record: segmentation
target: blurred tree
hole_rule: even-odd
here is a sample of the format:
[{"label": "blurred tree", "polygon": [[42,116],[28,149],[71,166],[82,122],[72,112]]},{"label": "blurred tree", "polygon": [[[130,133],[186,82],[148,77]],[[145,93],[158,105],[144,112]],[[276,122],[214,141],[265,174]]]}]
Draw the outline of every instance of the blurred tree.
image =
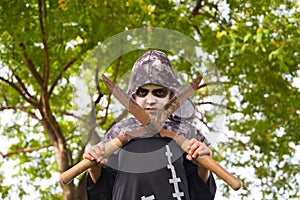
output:
[{"label": "blurred tree", "polygon": [[[299,164],[293,160],[299,140],[299,118],[300,112],[299,91],[294,82],[300,75],[300,52],[299,5],[296,1],[268,1],[264,2],[254,1],[172,1],[168,0],[142,1],[137,0],[119,1],[69,1],[59,0],[15,1],[1,1],[0,6],[1,15],[0,24],[0,53],[1,57],[0,74],[0,111],[6,114],[8,110],[15,121],[0,124],[1,139],[9,140],[11,144],[7,152],[0,152],[5,162],[15,161],[16,177],[26,177],[30,183],[23,183],[24,179],[14,185],[5,185],[6,177],[0,176],[0,193],[2,198],[9,197],[9,191],[18,186],[19,198],[27,196],[29,191],[21,187],[25,184],[30,185],[41,194],[41,199],[63,199],[68,200],[85,199],[85,177],[81,176],[68,185],[41,186],[40,182],[51,178],[54,172],[63,172],[80,161],[85,148],[97,128],[103,131],[113,124],[115,118],[109,108],[112,101],[96,72],[101,66],[95,67],[94,80],[95,93],[91,95],[92,104],[87,116],[79,116],[74,113],[73,97],[76,92],[75,76],[79,76],[82,71],[82,64],[87,56],[103,41],[125,30],[141,27],[162,27],[178,31],[192,38],[210,54],[218,69],[218,81],[222,81],[226,94],[225,100],[228,118],[228,141],[217,145],[215,158],[230,169],[236,169],[235,173],[244,179],[244,186],[239,193],[241,198],[249,196],[254,188],[259,188],[263,199],[299,199],[299,187],[297,183],[297,174],[299,170]],[[122,76],[129,71],[135,59],[140,55],[142,51],[134,51],[116,59],[105,72],[120,82]],[[182,60],[174,59],[174,67],[192,76],[195,70]],[[88,127],[88,136],[83,136],[78,124],[77,119]],[[210,126],[210,117],[204,113],[199,119],[205,125]],[[231,193],[226,185],[222,185],[219,190],[230,198]],[[253,179],[248,178],[239,168],[253,171]],[[196,98],[200,108],[209,103]]]}]

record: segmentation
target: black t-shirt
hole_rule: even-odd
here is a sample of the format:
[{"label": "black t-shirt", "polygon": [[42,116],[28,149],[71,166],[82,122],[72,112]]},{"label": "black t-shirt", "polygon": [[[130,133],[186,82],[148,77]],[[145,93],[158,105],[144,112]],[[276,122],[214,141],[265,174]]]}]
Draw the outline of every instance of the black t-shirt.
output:
[{"label": "black t-shirt", "polygon": [[[107,166],[103,167],[101,176],[96,184],[93,184],[89,177],[88,182],[88,195],[90,200],[102,199],[123,200],[169,200],[173,199],[188,200],[197,199],[199,194],[205,199],[213,199],[216,187],[212,175],[208,185],[202,182],[197,173],[197,167],[189,161],[185,159],[185,154],[177,144],[171,138],[152,137],[148,138],[136,138],[131,140],[116,154],[111,157]],[[198,184],[196,187],[192,184]]]},{"label": "black t-shirt", "polygon": [[119,153],[119,170],[116,175],[115,184],[113,191],[113,200],[134,199],[138,200],[162,199],[176,199],[189,200],[188,193],[188,187],[182,155],[183,153],[179,146],[172,140],[168,138],[164,138],[150,137],[152,138],[136,139],[131,140]]}]

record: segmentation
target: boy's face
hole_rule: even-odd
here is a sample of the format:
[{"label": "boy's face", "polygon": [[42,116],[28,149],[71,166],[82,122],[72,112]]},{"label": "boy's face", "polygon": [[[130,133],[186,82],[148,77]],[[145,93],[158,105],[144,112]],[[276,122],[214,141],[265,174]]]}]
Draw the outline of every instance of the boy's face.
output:
[{"label": "boy's face", "polygon": [[146,111],[151,118],[155,118],[156,114],[157,116],[157,111],[163,108],[165,104],[169,101],[171,93],[172,92],[168,89],[164,87],[157,85],[151,84],[147,84],[137,89],[136,93],[132,96],[136,101],[136,103]]}]

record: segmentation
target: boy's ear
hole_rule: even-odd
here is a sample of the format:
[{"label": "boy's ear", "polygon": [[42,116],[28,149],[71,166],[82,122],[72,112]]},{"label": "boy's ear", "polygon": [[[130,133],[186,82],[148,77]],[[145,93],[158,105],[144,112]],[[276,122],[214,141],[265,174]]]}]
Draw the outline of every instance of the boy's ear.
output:
[{"label": "boy's ear", "polygon": [[136,95],[134,94],[132,94],[132,97],[135,101],[136,99]]}]

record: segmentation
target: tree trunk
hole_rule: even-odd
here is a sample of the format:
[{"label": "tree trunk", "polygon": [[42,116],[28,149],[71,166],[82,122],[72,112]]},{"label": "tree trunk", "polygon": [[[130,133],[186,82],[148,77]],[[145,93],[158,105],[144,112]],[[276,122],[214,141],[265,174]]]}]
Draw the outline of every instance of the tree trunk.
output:
[{"label": "tree trunk", "polygon": [[[51,113],[43,113],[41,112],[43,117],[42,124],[46,131],[54,147],[56,159],[58,165],[58,169],[59,173],[61,173],[67,170],[73,166],[72,155],[70,151],[67,147],[65,139],[59,125]],[[73,181],[67,185],[60,184],[63,190],[63,194],[64,200],[87,200],[86,189],[86,177],[82,176],[81,180],[79,181],[78,185],[75,185]],[[47,112],[51,111],[48,107]]]},{"label": "tree trunk", "polygon": [[80,181],[78,186],[75,186],[73,182],[72,182],[67,185],[61,184],[61,186],[63,190],[63,199],[66,200],[87,200],[86,183],[86,178],[87,177],[83,176],[81,181]]},{"label": "tree trunk", "polygon": [[[82,176],[81,180],[80,180],[78,185],[75,185],[73,181],[67,185],[61,184],[61,186],[63,190],[63,194],[64,200],[87,200],[86,189],[86,176]],[[69,164],[69,160],[72,159],[71,154],[65,147],[64,145],[61,145],[62,149],[61,148],[57,148],[56,152],[57,160],[59,168],[59,172],[61,173],[63,172],[72,166],[72,165]],[[69,166],[67,169],[66,166]]]}]

